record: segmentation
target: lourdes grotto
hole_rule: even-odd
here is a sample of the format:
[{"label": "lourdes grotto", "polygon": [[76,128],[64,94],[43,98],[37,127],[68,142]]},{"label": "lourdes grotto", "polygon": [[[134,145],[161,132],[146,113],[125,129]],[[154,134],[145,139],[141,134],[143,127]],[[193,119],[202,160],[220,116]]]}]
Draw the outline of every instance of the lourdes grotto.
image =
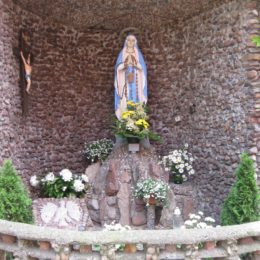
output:
[{"label": "lourdes grotto", "polygon": [[222,260],[260,260],[260,72],[260,0],[254,0],[72,0],[0,0],[0,260],[176,260]]}]

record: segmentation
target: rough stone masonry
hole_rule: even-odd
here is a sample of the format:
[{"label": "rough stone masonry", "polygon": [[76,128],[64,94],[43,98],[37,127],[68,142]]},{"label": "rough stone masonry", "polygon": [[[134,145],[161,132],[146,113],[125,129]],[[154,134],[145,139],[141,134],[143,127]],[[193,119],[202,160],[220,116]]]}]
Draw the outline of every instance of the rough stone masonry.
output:
[{"label": "rough stone masonry", "polygon": [[[196,174],[189,184],[197,189],[198,208],[213,217],[218,217],[222,203],[234,181],[234,172],[242,151],[249,151],[259,165],[260,161],[259,98],[260,88],[259,81],[260,51],[250,42],[250,37],[259,32],[259,25],[256,1],[233,0],[217,5],[174,22],[165,23],[159,27],[140,27],[139,42],[148,67],[149,91],[149,104],[153,129],[160,133],[164,140],[163,145],[155,144],[156,151],[162,155],[187,143],[196,160],[195,165]],[[83,173],[86,166],[81,154],[84,142],[104,137],[113,137],[111,130],[111,118],[113,114],[113,76],[116,56],[122,45],[120,41],[120,30],[101,30],[103,28],[81,31],[70,26],[51,20],[46,13],[37,14],[37,9],[28,11],[26,5],[20,6],[19,1],[0,0],[0,161],[10,157],[27,184],[31,175],[40,175],[50,170],[56,172],[66,167],[77,173]],[[18,45],[19,30],[23,28],[31,31],[33,36],[33,53],[35,57],[28,117],[22,116],[21,99],[21,92],[19,88],[19,59],[14,50]],[[186,9],[196,7],[184,5]],[[174,120],[179,115],[180,121]],[[146,19],[152,19],[148,14]]]}]

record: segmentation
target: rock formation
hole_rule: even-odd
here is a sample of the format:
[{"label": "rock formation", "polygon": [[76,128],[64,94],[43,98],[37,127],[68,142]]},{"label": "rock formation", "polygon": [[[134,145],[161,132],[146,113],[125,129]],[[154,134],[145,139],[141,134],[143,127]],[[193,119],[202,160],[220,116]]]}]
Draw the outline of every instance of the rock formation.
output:
[{"label": "rock formation", "polygon": [[[102,164],[98,171],[98,165],[89,167],[86,172],[90,177],[90,182],[92,183],[93,189],[92,195],[88,202],[88,206],[91,218],[95,222],[103,224],[115,221],[123,225],[137,226],[142,226],[146,224],[146,207],[143,200],[133,198],[133,191],[135,186],[139,179],[149,178],[149,177],[160,180],[168,181],[168,177],[162,168],[158,163],[158,159],[153,148],[145,149],[142,145],[139,153],[129,153],[128,150],[127,144],[123,144],[121,145],[116,145],[108,159]],[[172,191],[170,189],[169,194],[170,202],[168,208],[162,209],[158,207],[156,210],[156,215],[157,223],[159,223],[160,213],[162,211],[164,215],[162,219],[161,224],[165,227],[169,226],[172,221],[172,216],[175,205],[175,199]],[[96,173],[94,177],[93,171]]]}]

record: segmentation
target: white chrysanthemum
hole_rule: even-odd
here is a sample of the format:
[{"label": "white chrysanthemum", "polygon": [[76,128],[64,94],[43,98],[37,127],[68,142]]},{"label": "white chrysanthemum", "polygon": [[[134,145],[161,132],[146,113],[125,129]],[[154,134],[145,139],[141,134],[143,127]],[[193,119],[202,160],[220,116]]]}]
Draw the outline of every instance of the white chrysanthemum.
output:
[{"label": "white chrysanthemum", "polygon": [[62,191],[66,191],[67,187],[65,185],[63,188],[62,186]]},{"label": "white chrysanthemum", "polygon": [[82,174],[81,177],[84,182],[89,182],[89,179],[87,175],[86,174]]},{"label": "white chrysanthemum", "polygon": [[191,220],[187,220],[183,223],[187,226],[193,226],[193,222]]},{"label": "white chrysanthemum", "polygon": [[210,222],[215,223],[215,220],[214,219],[210,217],[206,217],[205,220],[206,222]]},{"label": "white chrysanthemum", "polygon": [[205,214],[201,211],[198,211],[198,214],[202,216]]},{"label": "white chrysanthemum", "polygon": [[39,182],[36,175],[35,175],[30,178],[30,182],[31,186],[36,187],[39,185]]},{"label": "white chrysanthemum", "polygon": [[188,143],[185,143],[184,147],[187,148],[189,147]]},{"label": "white chrysanthemum", "polygon": [[73,186],[75,191],[78,192],[82,192],[83,191],[85,187],[81,180],[74,180]]},{"label": "white chrysanthemum", "polygon": [[55,179],[55,177],[53,173],[51,172],[47,174],[45,178],[46,181],[49,182],[56,180]]},{"label": "white chrysanthemum", "polygon": [[202,228],[207,228],[208,226],[205,222],[201,222],[196,226],[199,228],[204,229]]},{"label": "white chrysanthemum", "polygon": [[195,172],[193,169],[189,171],[189,172],[192,176]]},{"label": "white chrysanthemum", "polygon": [[180,170],[179,168],[179,173],[183,173],[184,171],[182,167]]},{"label": "white chrysanthemum", "polygon": [[60,173],[60,175],[65,182],[68,182],[72,180],[72,172],[71,171],[67,169],[63,169]]}]

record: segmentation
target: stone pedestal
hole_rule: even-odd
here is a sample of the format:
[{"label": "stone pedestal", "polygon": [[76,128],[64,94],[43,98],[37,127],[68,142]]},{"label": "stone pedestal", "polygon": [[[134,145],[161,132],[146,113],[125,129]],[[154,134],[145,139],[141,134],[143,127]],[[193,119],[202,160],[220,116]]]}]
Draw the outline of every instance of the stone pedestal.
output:
[{"label": "stone pedestal", "polygon": [[155,229],[155,205],[149,205],[147,209],[147,229]]},{"label": "stone pedestal", "polygon": [[[158,159],[153,148],[149,146],[149,150],[141,145],[139,153],[129,153],[127,144],[123,143],[116,145],[107,160],[102,164],[93,181],[93,205],[88,205],[91,210],[91,216],[95,217],[95,222],[98,222],[102,224],[114,221],[118,222],[122,225],[139,226],[145,226],[147,222],[147,209],[143,201],[133,197],[133,191],[139,179],[150,178],[167,181],[167,176],[164,171],[158,163]],[[173,213],[175,206],[175,199],[173,193],[170,191],[170,211],[165,218],[171,218],[167,221],[171,222]]]}]

